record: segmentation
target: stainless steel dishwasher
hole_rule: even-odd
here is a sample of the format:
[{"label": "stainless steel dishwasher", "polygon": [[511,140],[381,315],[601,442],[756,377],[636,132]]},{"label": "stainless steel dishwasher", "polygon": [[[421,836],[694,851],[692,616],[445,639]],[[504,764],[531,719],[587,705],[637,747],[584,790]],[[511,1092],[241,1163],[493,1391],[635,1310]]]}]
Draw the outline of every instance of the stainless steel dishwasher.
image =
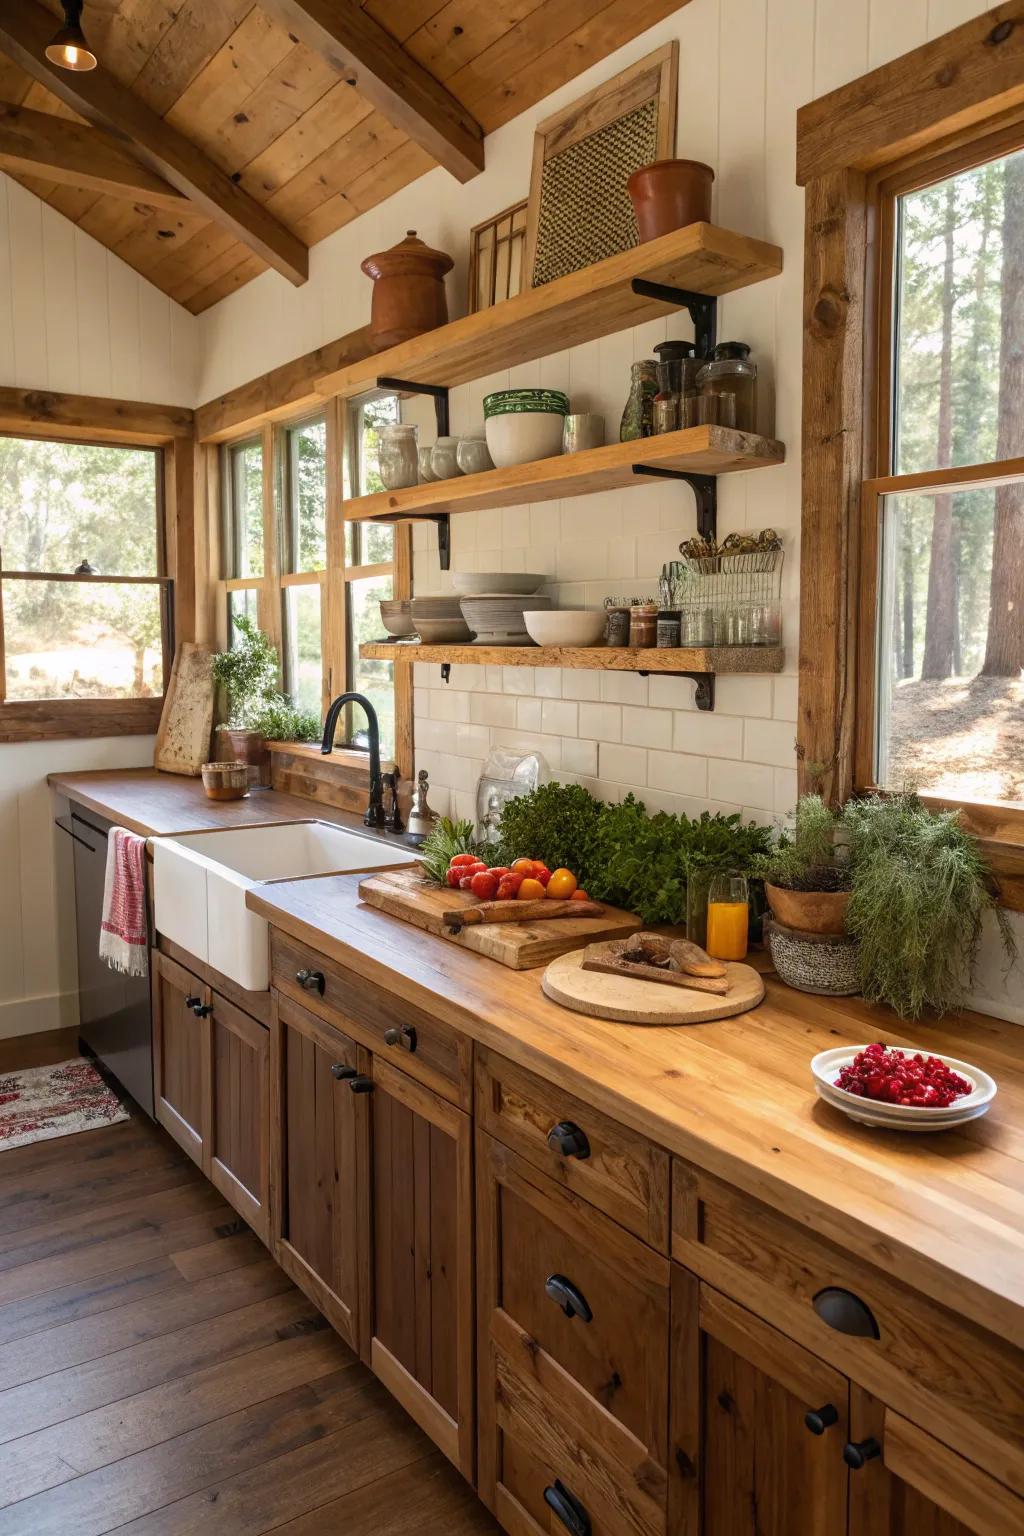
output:
[{"label": "stainless steel dishwasher", "polygon": [[113,823],[73,803],[68,817],[57,817],[57,825],[72,838],[76,913],[81,1045],[126,1089],[151,1118],[154,1113],[150,978],[129,976],[110,968],[98,955],[108,838]]}]

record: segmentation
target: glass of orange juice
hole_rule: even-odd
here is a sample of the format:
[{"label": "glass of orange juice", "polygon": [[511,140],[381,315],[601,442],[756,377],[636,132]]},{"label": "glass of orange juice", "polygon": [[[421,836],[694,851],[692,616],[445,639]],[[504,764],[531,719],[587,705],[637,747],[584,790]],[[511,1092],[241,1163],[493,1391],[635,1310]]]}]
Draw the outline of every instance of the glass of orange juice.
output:
[{"label": "glass of orange juice", "polygon": [[707,952],[714,959],[737,961],[746,957],[748,945],[748,881],[741,876],[719,875],[713,879],[709,890],[707,912]]}]

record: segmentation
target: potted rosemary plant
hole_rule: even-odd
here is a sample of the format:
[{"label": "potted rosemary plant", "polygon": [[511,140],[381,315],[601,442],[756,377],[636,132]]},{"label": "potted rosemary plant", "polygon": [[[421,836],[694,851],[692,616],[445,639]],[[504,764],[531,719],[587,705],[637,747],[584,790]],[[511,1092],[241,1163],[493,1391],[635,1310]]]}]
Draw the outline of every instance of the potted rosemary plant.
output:
[{"label": "potted rosemary plant", "polygon": [[816,795],[806,795],[797,803],[793,831],[780,837],[771,852],[756,859],[753,871],[764,880],[767,900],[776,921],[789,929],[807,934],[842,935],[849,900],[852,878],[841,814],[834,811]]}]

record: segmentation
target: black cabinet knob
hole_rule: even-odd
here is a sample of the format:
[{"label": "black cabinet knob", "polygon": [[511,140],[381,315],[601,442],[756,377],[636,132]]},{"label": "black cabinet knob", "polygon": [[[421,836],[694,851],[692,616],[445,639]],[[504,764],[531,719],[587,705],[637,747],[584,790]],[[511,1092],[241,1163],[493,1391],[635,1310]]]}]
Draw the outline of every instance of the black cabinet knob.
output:
[{"label": "black cabinet knob", "polygon": [[850,1336],[878,1339],[881,1335],[874,1317],[867,1305],[855,1294],[845,1289],[836,1287],[825,1287],[813,1297],[813,1306],[818,1316],[832,1329]]},{"label": "black cabinet knob", "polygon": [[578,1317],[585,1323],[591,1322],[593,1317],[592,1310],[583,1295],[573,1283],[561,1274],[553,1274],[545,1281],[545,1292],[564,1312],[568,1318]]},{"label": "black cabinet knob", "polygon": [[361,1075],[354,1075],[348,1079],[348,1085],[352,1092],[359,1094],[372,1092],[375,1086],[373,1081],[370,1077]]},{"label": "black cabinet knob", "polygon": [[399,1027],[392,1027],[387,1029],[384,1034],[384,1040],[387,1045],[402,1048],[412,1053],[416,1051],[417,1045],[417,1033],[414,1027],[406,1025]]},{"label": "black cabinet knob", "polygon": [[188,1008],[193,1010],[201,1005],[201,998],[198,996],[187,996],[185,999],[185,1006]]},{"label": "black cabinet knob", "polygon": [[838,1411],[832,1403],[828,1403],[816,1410],[809,1410],[805,1415],[805,1425],[810,1432],[816,1435],[822,1435],[826,1429],[836,1424],[839,1417]]},{"label": "black cabinet knob", "polygon": [[869,1461],[881,1456],[881,1446],[876,1439],[870,1437],[859,1442],[849,1442],[844,1446],[843,1457],[846,1464],[853,1470],[861,1470]]},{"label": "black cabinet knob", "polygon": [[325,978],[322,972],[304,967],[296,973],[296,982],[305,990],[317,993],[322,996],[325,989]]},{"label": "black cabinet knob", "polygon": [[358,1074],[357,1069],[346,1065],[342,1063],[333,1063],[330,1069],[333,1076],[336,1080],[354,1079]]},{"label": "black cabinet knob", "polygon": [[547,1141],[549,1146],[566,1158],[573,1157],[582,1160],[590,1156],[590,1144],[584,1131],[572,1122],[562,1121],[553,1126],[548,1132]]},{"label": "black cabinet knob", "polygon": [[580,1501],[562,1484],[561,1480],[556,1479],[554,1484],[544,1489],[544,1499],[572,1536],[590,1536],[591,1526],[589,1515]]},{"label": "black cabinet knob", "polygon": [[208,1017],[214,1011],[212,1005],[197,1003],[192,1010],[195,1016],[200,1019]]}]

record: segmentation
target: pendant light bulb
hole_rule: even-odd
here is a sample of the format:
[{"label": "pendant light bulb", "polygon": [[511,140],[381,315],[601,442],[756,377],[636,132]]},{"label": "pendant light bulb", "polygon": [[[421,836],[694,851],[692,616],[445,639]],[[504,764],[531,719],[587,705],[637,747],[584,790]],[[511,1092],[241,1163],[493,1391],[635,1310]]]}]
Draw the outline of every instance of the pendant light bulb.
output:
[{"label": "pendant light bulb", "polygon": [[66,23],[60,27],[45,50],[46,58],[56,66],[75,72],[87,71],[96,68],[98,61],[96,55],[90,50],[81,27],[82,0],[62,0]]}]

